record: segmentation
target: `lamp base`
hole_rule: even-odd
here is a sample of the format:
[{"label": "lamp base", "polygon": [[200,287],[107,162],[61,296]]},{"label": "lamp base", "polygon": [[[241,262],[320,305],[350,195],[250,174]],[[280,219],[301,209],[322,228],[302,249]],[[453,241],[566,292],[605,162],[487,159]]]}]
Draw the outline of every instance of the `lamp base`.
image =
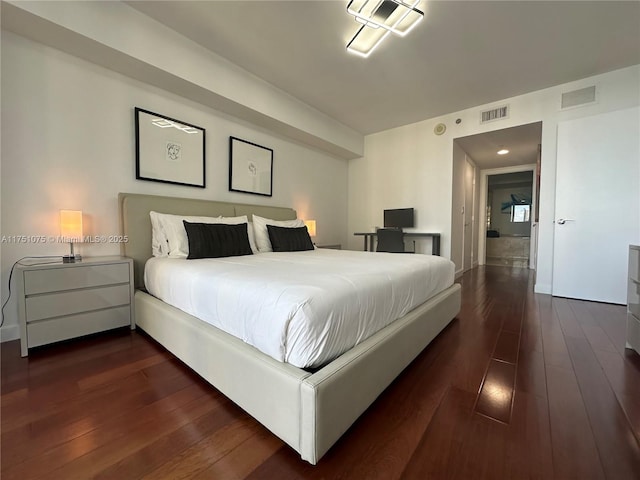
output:
[{"label": "lamp base", "polygon": [[72,263],[79,262],[83,259],[81,255],[63,255],[62,258],[63,263]]}]

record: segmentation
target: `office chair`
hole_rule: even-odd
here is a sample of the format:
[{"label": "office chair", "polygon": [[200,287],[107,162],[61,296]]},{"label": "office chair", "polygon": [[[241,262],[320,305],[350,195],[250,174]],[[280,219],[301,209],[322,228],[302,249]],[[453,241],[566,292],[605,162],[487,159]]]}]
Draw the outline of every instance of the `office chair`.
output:
[{"label": "office chair", "polygon": [[402,230],[398,229],[390,229],[382,228],[377,230],[377,244],[376,251],[379,252],[402,253],[415,253],[405,251],[404,240],[404,234]]}]

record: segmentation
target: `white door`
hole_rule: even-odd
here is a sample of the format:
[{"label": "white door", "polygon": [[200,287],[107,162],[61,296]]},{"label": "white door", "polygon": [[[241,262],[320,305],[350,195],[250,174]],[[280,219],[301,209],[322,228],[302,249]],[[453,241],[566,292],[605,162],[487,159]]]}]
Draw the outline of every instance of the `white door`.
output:
[{"label": "white door", "polygon": [[558,129],[556,191],[552,294],[558,296],[622,304],[626,303],[627,267],[628,245],[640,241],[640,108],[628,109],[560,123]]}]

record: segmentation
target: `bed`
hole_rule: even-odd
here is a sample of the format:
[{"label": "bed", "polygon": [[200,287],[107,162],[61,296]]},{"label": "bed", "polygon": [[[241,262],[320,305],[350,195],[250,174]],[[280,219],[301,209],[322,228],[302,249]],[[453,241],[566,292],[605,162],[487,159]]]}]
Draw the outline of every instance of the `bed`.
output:
[{"label": "bed", "polygon": [[121,232],[129,241],[122,244],[122,254],[134,259],[135,295],[135,319],[138,326],[299,453],[304,460],[314,465],[391,382],[460,311],[460,285],[453,284],[320,368],[306,369],[282,362],[214,326],[162,301],[144,290],[144,266],[151,256],[151,226],[149,211],[186,215],[221,216],[258,215],[276,220],[296,219],[294,209],[136,194],[120,193],[119,198]]}]

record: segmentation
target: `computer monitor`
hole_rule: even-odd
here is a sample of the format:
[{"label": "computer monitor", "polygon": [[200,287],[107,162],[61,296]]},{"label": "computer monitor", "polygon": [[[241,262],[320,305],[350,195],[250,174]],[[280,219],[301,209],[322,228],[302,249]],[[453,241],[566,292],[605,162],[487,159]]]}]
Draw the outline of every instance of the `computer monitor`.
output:
[{"label": "computer monitor", "polygon": [[402,209],[392,209],[384,210],[384,227],[389,228],[410,228],[414,227],[414,208],[404,208]]}]

